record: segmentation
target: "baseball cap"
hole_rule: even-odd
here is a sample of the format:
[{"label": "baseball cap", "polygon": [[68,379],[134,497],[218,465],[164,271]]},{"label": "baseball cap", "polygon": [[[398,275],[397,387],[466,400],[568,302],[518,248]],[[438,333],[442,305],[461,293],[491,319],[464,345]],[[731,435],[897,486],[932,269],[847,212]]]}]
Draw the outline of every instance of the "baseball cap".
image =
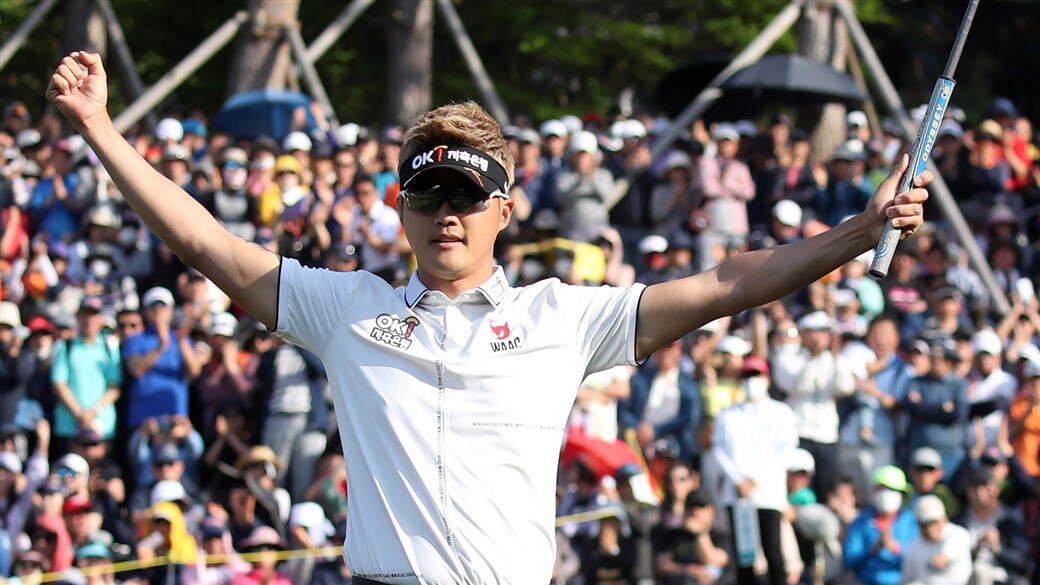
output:
[{"label": "baseball cap", "polygon": [[16,137],[16,147],[23,150],[25,149],[34,147],[40,143],[42,139],[41,135],[36,129],[27,129],[18,133]]},{"label": "baseball cap", "polygon": [[679,151],[671,151],[665,159],[664,165],[662,170],[666,173],[676,168],[690,169],[692,162],[689,156],[685,152]]},{"label": "baseball cap", "polygon": [[174,118],[164,118],[157,124],[155,133],[158,140],[163,141],[171,140],[177,142],[183,139],[184,130],[180,121]]},{"label": "baseball cap", "polygon": [[183,161],[187,162],[188,158],[188,152],[184,147],[175,143],[166,146],[162,151],[161,160],[166,161]]},{"label": "baseball cap", "polygon": [[974,468],[969,475],[969,485],[974,486],[989,484],[995,480],[992,468],[988,464]]},{"label": "baseball cap", "polygon": [[782,224],[791,227],[800,227],[802,223],[803,213],[801,206],[792,200],[784,199],[775,204],[772,211],[772,215]]},{"label": "baseball cap", "polygon": [[716,141],[728,140],[736,142],[740,141],[740,134],[734,125],[726,123],[719,123],[712,133],[712,139]]},{"label": "baseball cap", "polygon": [[928,447],[920,447],[912,452],[910,460],[911,467],[929,467],[942,470],[943,466],[941,456],[935,449]]},{"label": "baseball cap", "polygon": [[163,287],[153,287],[146,291],[142,298],[142,304],[144,307],[148,307],[156,303],[160,303],[170,307],[174,306],[174,299],[172,293],[167,289]]},{"label": "baseball cap", "polygon": [[391,125],[384,128],[379,134],[379,140],[384,143],[396,144],[397,145],[402,145],[404,141],[404,133],[401,128],[395,125]]},{"label": "baseball cap", "polygon": [[81,475],[89,475],[90,470],[88,462],[82,456],[72,453],[68,453],[59,459],[54,466],[55,470],[65,468]]},{"label": "baseball cap", "polygon": [[992,329],[981,329],[971,336],[971,344],[973,351],[977,354],[985,353],[998,356],[1002,354],[1003,344],[999,336]]},{"label": "baseball cap", "polygon": [[477,149],[463,146],[455,146],[437,145],[417,152],[408,160],[402,160],[399,169],[402,191],[407,191],[409,187],[414,185],[413,180],[434,169],[443,168],[454,170],[470,178],[475,185],[488,195],[499,193],[508,197],[509,189],[508,175],[504,167],[490,155]]},{"label": "baseball cap", "polygon": [[854,303],[858,297],[856,291],[850,288],[839,288],[834,291],[833,295],[833,299],[836,307],[848,307],[854,304]]},{"label": "baseball cap", "polygon": [[16,474],[20,474],[22,470],[22,464],[18,456],[14,452],[8,451],[0,452],[0,466]]},{"label": "baseball cap", "polygon": [[270,447],[265,445],[257,445],[250,448],[248,452],[241,456],[236,463],[236,467],[240,470],[242,470],[257,464],[267,463],[271,463],[278,469],[281,465],[281,461]]},{"label": "baseball cap", "polygon": [[1023,370],[1023,374],[1024,378],[1029,379],[1033,378],[1040,377],[1040,363],[1035,362],[1030,360],[1026,364]]},{"label": "baseball cap", "polygon": [[57,576],[56,580],[53,581],[54,585],[87,585],[88,582],[83,572],[76,568],[69,568],[61,571]]},{"label": "baseball cap", "polygon": [[102,542],[95,540],[82,545],[76,550],[75,559],[100,558],[107,560],[111,560],[111,553],[108,547],[103,544]]},{"label": "baseball cap", "polygon": [[310,138],[306,133],[299,131],[295,131],[288,134],[283,141],[283,152],[290,153],[294,151],[304,151],[309,152],[311,149],[313,144]]},{"label": "baseball cap", "polygon": [[698,489],[690,492],[687,496],[684,502],[684,506],[686,510],[710,506],[712,505],[711,497],[706,490]]},{"label": "baseball cap", "polygon": [[65,500],[62,511],[66,515],[73,515],[82,512],[92,510],[92,502],[88,497],[77,494],[73,494]]},{"label": "baseball cap", "polygon": [[99,443],[102,439],[101,435],[95,428],[87,426],[89,427],[82,427],[78,429],[73,439],[78,443]]},{"label": "baseball cap", "polygon": [[161,480],[152,487],[150,494],[150,502],[152,507],[161,502],[186,502],[190,499],[182,483],[175,480]]},{"label": "baseball cap", "polygon": [[946,286],[938,289],[935,293],[935,300],[938,301],[948,299],[953,299],[959,302],[963,301],[963,295],[955,287]]},{"label": "baseball cap", "polygon": [[573,134],[569,145],[571,152],[585,152],[594,154],[599,151],[599,144],[598,139],[594,133],[585,130],[581,130]]},{"label": "baseball cap", "polygon": [[850,111],[846,117],[846,122],[848,126],[862,128],[866,128],[868,125],[867,115],[861,111]]},{"label": "baseball cap", "polygon": [[918,522],[924,524],[946,519],[946,513],[944,504],[937,496],[931,495],[927,495],[919,497],[914,505],[913,510]]},{"label": "baseball cap", "polygon": [[831,156],[831,161],[848,161],[852,162],[862,160],[863,155],[862,152],[856,152],[846,145],[842,145],[834,150]]},{"label": "baseball cap", "polygon": [[352,146],[357,144],[359,137],[361,133],[361,129],[359,125],[353,122],[340,125],[338,132],[336,134],[337,143],[341,146]]},{"label": "baseball cap", "polygon": [[207,135],[207,129],[205,124],[201,121],[195,118],[187,118],[181,122],[183,132],[186,134],[191,134],[205,138]]},{"label": "baseball cap", "polygon": [[815,473],[815,460],[812,454],[803,448],[797,448],[792,453],[788,460],[787,471],[795,472],[796,471],[804,471],[811,473]]},{"label": "baseball cap", "polygon": [[5,325],[14,329],[22,327],[22,322],[19,308],[13,301],[0,301],[0,325]]},{"label": "baseball cap", "polygon": [[751,351],[752,347],[750,342],[740,337],[732,335],[725,335],[719,342],[716,348],[717,353],[726,353],[738,356],[747,356]]},{"label": "baseball cap", "polygon": [[957,138],[962,138],[964,133],[963,128],[960,123],[955,120],[949,119],[945,119],[940,126],[937,135],[940,137],[947,135]]},{"label": "baseball cap", "polygon": [[521,144],[530,144],[536,146],[541,146],[542,140],[538,132],[530,128],[526,128],[520,130],[517,136],[518,139]]},{"label": "baseball cap", "polygon": [[332,258],[345,261],[348,260],[353,260],[358,258],[358,252],[355,245],[348,243],[338,243],[331,246],[329,252],[329,258]]},{"label": "baseball cap", "polygon": [[42,332],[46,332],[52,335],[55,335],[57,331],[53,324],[45,317],[41,315],[36,315],[30,319],[26,325],[31,334]]},{"label": "baseball cap", "polygon": [[543,123],[540,128],[540,133],[543,138],[547,138],[551,136],[566,138],[569,134],[567,127],[561,120],[550,119]]},{"label": "baseball cap", "polygon": [[1013,118],[1017,116],[1017,110],[1011,100],[1005,97],[998,97],[994,99],[991,110],[994,116],[1008,116]]},{"label": "baseball cap", "polygon": [[160,443],[152,449],[152,460],[155,465],[166,463],[171,463],[181,459],[180,452],[175,443]]},{"label": "baseball cap", "polygon": [[26,120],[30,120],[30,115],[27,107],[23,102],[15,100],[6,105],[3,111],[4,117],[17,117]]},{"label": "baseball cap", "polygon": [[240,548],[246,550],[266,545],[271,546],[275,546],[281,549],[285,547],[284,543],[278,533],[274,528],[267,526],[258,526],[250,533],[249,537],[242,541]]},{"label": "baseball cap", "polygon": [[229,338],[233,337],[238,326],[238,320],[230,313],[224,311],[213,316],[209,332],[210,335],[227,337]]},{"label": "baseball cap", "polygon": [[758,133],[758,129],[755,123],[750,120],[742,119],[734,123],[734,128],[740,137],[755,137]]},{"label": "baseball cap", "polygon": [[229,147],[224,150],[222,154],[222,164],[226,165],[229,163],[236,163],[242,166],[246,166],[248,162],[248,157],[244,149],[236,147]]},{"label": "baseball cap", "polygon": [[676,230],[668,240],[668,250],[694,250],[696,245],[693,237],[683,230]]},{"label": "baseball cap", "polygon": [[741,371],[741,377],[757,374],[759,375],[764,374],[768,375],[770,371],[768,363],[762,358],[755,356],[750,356],[745,358]]},{"label": "baseball cap", "polygon": [[83,313],[88,312],[95,313],[101,313],[103,308],[103,303],[100,297],[94,296],[88,296],[82,300],[77,313]]},{"label": "baseball cap", "polygon": [[654,234],[646,236],[639,242],[638,247],[639,252],[644,255],[652,253],[664,253],[668,247],[668,241],[662,236]]},{"label": "baseball cap", "polygon": [[802,316],[797,323],[798,329],[802,331],[810,330],[821,331],[829,331],[832,327],[832,322],[830,317],[826,312],[820,311],[814,311]]},{"label": "baseball cap", "polygon": [[907,482],[906,477],[902,470],[895,466],[888,465],[882,467],[875,471],[872,477],[871,482],[873,486],[880,486],[899,491],[905,491],[907,488]]},{"label": "baseball cap", "polygon": [[977,136],[979,139],[986,138],[990,138],[999,141],[1003,141],[1003,129],[999,123],[991,119],[987,119],[980,123],[977,129]]},{"label": "baseball cap", "polygon": [[222,538],[227,532],[226,524],[214,518],[208,518],[200,525],[200,531],[202,540],[207,540],[213,538]]}]

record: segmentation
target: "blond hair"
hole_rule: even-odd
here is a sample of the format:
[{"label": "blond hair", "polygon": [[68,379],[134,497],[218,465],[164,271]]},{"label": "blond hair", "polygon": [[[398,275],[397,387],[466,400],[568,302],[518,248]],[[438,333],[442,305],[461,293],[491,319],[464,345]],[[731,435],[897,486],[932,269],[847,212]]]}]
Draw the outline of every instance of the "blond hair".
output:
[{"label": "blond hair", "polygon": [[502,165],[506,172],[509,184],[513,185],[515,162],[507,147],[499,125],[490,114],[476,102],[467,101],[442,106],[423,114],[408,132],[400,153],[400,161],[410,160],[412,156],[428,148],[439,145],[464,146],[481,150],[489,155]]}]

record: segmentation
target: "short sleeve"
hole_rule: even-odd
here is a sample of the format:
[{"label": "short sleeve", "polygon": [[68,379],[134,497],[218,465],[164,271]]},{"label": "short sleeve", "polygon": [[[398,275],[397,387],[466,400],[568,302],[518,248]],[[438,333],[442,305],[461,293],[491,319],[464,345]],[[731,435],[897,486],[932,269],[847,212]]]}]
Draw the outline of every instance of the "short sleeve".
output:
[{"label": "short sleeve", "polygon": [[275,334],[320,356],[323,354],[329,339],[340,323],[347,303],[351,301],[362,272],[336,272],[325,269],[303,267],[296,259],[282,258],[279,280],[277,324]]},{"label": "short sleeve", "polygon": [[566,303],[561,309],[567,313],[577,316],[576,331],[576,341],[587,365],[586,374],[605,370],[618,365],[639,365],[635,351],[637,317],[639,302],[645,286],[638,284],[629,289],[605,286],[598,287],[566,286],[566,295],[560,298]]}]

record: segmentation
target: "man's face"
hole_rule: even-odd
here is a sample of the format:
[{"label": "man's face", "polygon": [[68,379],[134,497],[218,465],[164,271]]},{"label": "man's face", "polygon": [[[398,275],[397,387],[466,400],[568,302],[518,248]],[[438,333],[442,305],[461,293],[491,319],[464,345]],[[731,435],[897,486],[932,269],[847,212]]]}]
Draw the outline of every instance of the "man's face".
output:
[{"label": "man's face", "polygon": [[[467,214],[457,212],[445,202],[431,215],[425,215],[409,208],[404,197],[400,197],[398,206],[407,238],[416,257],[419,273],[427,286],[432,286],[435,280],[454,282],[482,273],[490,268],[493,262],[493,249],[498,233],[508,225],[515,202],[497,197],[491,199],[486,209]],[[482,194],[467,177],[451,169],[434,169],[421,177],[423,184],[417,187],[438,185],[447,190],[466,190],[477,195]]]},{"label": "man's face", "polygon": [[911,479],[916,489],[920,492],[926,494],[931,493],[935,488],[941,479],[943,474],[941,469],[929,466],[912,466],[910,471]]},{"label": "man's face", "polygon": [[103,318],[100,312],[89,310],[79,311],[77,317],[81,334],[86,337],[92,337],[100,332],[103,325]]},{"label": "man's face", "polygon": [[880,355],[887,355],[896,350],[899,344],[899,334],[895,324],[890,321],[884,320],[875,323],[869,330],[867,341],[870,348]]},{"label": "man's face", "polygon": [[938,542],[941,537],[943,529],[947,521],[945,520],[938,520],[920,524],[921,536],[930,542]]},{"label": "man's face", "polygon": [[1000,366],[1001,357],[997,356],[986,352],[978,354],[976,358],[976,362],[980,373],[985,376],[995,371]]},{"label": "man's face", "polygon": [[355,155],[348,151],[343,151],[335,155],[334,164],[337,180],[343,183],[351,183],[356,173],[357,163]]},{"label": "man's face", "polygon": [[175,480],[179,481],[183,475],[184,465],[182,461],[178,460],[170,462],[158,462],[153,465],[153,470],[156,480]]},{"label": "man's face", "polygon": [[360,208],[365,214],[369,213],[376,203],[378,199],[378,191],[373,183],[369,181],[363,181],[356,184],[355,189],[355,194]]}]

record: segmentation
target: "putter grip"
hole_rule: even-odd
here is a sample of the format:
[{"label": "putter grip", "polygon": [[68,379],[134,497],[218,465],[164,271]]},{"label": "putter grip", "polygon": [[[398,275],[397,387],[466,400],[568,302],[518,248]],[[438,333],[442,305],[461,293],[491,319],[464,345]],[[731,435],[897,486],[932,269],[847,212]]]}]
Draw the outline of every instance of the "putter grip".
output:
[{"label": "putter grip", "polygon": [[[956,82],[949,77],[938,77],[924,117],[911,150],[908,168],[901,180],[897,194],[908,192],[912,188],[913,180],[925,170],[947,107]],[[892,226],[892,220],[887,220],[881,238],[875,249],[874,256],[868,274],[877,279],[882,279],[886,277],[896,247],[899,241],[900,231]]]}]

